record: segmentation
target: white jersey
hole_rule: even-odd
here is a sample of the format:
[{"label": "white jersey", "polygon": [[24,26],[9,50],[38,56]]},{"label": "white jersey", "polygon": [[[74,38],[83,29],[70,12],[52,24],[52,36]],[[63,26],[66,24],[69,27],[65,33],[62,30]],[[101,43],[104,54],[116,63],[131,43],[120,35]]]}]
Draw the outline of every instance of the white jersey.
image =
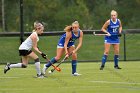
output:
[{"label": "white jersey", "polygon": [[33,46],[33,42],[31,38],[31,35],[34,34],[37,36],[37,43],[39,40],[39,38],[37,33],[35,32],[33,32],[24,42],[20,45],[19,50],[31,50]]}]

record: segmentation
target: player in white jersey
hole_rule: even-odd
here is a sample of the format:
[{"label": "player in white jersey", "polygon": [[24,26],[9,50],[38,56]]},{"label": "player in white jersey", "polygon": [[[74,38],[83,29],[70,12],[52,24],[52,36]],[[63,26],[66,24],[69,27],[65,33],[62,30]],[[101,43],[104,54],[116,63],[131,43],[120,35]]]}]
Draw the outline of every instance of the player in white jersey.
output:
[{"label": "player in white jersey", "polygon": [[35,65],[37,73],[37,77],[43,77],[41,73],[40,67],[40,63],[39,58],[35,53],[35,52],[32,51],[32,48],[37,52],[42,55],[42,57],[46,59],[46,55],[39,50],[37,46],[37,43],[39,40],[38,34],[42,34],[44,30],[44,28],[43,24],[39,23],[40,22],[35,22],[34,25],[34,29],[32,34],[20,45],[19,50],[19,54],[22,58],[22,63],[13,64],[7,63],[7,64],[4,69],[4,73],[6,74],[6,72],[12,68],[26,68],[28,63],[29,58],[30,58],[34,59],[35,63]]}]

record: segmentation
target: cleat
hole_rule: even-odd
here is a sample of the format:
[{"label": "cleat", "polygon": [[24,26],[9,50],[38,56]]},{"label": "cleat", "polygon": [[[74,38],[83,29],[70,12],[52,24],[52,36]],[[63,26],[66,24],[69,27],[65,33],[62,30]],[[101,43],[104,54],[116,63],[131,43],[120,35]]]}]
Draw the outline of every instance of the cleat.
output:
[{"label": "cleat", "polygon": [[114,66],[115,69],[123,69],[118,66]]},{"label": "cleat", "polygon": [[83,75],[75,72],[76,73],[72,74],[72,76],[78,76]]},{"label": "cleat", "polygon": [[101,65],[100,70],[103,70],[104,68],[104,66],[102,66]]},{"label": "cleat", "polygon": [[40,74],[37,74],[37,78],[44,78],[44,76],[42,74],[38,75]]},{"label": "cleat", "polygon": [[44,74],[42,72],[41,75],[45,77],[46,78],[48,77]]},{"label": "cleat", "polygon": [[6,72],[10,70],[10,66],[9,68],[10,64],[11,63],[7,63],[5,67],[4,68],[4,74],[8,73]]}]

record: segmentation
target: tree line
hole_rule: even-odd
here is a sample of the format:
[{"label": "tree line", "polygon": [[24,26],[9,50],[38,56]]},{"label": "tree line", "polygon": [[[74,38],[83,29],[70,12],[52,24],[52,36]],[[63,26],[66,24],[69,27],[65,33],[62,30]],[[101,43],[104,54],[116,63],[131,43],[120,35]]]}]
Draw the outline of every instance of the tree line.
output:
[{"label": "tree line", "polygon": [[[140,0],[23,0],[24,14],[24,31],[31,31],[33,27],[33,22],[37,20],[42,22],[45,23],[46,29],[49,30],[63,30],[63,29],[66,25],[70,25],[75,20],[79,21],[81,29],[100,29],[106,20],[110,18],[110,11],[115,9],[118,13],[118,18],[121,19],[123,26],[124,29],[135,28],[140,28]],[[5,21],[6,31],[19,31],[19,23],[20,19],[19,8],[19,0],[6,0],[4,1]],[[0,11],[0,33],[2,30],[2,11]],[[3,8],[1,7],[2,3],[2,0],[0,2],[0,8]]]}]

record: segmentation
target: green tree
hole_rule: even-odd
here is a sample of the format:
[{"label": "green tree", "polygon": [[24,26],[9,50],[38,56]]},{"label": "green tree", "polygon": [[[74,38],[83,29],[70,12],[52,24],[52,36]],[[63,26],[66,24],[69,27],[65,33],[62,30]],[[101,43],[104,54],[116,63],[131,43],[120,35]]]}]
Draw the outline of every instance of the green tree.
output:
[{"label": "green tree", "polygon": [[[47,26],[47,30],[63,30],[63,29],[65,25],[69,25],[74,21],[76,20],[79,21],[81,29],[100,29],[104,23],[104,22],[110,18],[110,11],[114,9],[115,10],[119,13],[118,18],[120,18],[122,22],[123,26],[123,28],[140,28],[140,21],[137,20],[140,20],[140,10],[139,12],[140,6],[140,0],[23,0],[24,2],[24,31],[31,31],[33,27],[33,22],[37,20],[45,22]],[[5,12],[6,26],[8,31],[19,31],[19,5],[19,0],[5,0]],[[2,27],[1,25],[2,21],[0,18],[0,30]],[[1,5],[1,1],[0,3]],[[1,14],[1,10],[0,13]]]},{"label": "green tree", "polygon": [[80,25],[82,29],[88,29],[92,27],[91,20],[92,20],[88,9],[86,5],[85,4],[84,0],[75,0],[75,2],[73,2],[73,4],[67,6],[66,8],[62,7],[61,11],[57,12],[55,16],[55,20],[57,25],[56,24],[56,28],[58,28],[63,29],[65,25],[69,25],[70,24],[74,21],[76,20],[80,22]]},{"label": "green tree", "polygon": [[5,0],[5,15],[6,27],[7,31],[19,31],[19,1],[17,0]]}]

